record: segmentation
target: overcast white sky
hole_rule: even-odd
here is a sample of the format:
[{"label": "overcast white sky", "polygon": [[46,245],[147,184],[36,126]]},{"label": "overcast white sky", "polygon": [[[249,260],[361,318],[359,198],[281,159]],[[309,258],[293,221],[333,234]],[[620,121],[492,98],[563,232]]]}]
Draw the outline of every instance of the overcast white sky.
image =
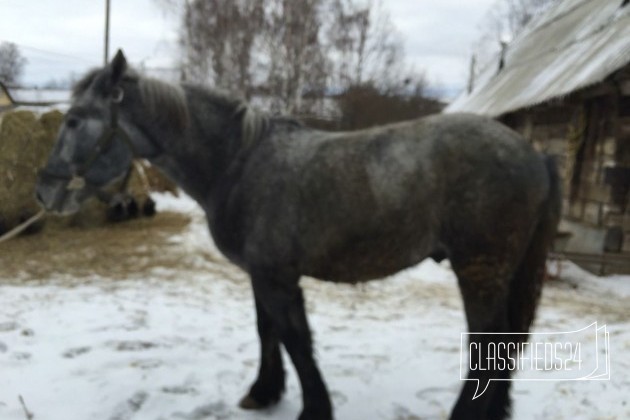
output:
[{"label": "overcast white sky", "polygon": [[[105,0],[0,0],[0,41],[10,41],[19,45],[28,62],[22,82],[30,84],[42,84],[52,79],[66,79],[71,71],[80,75],[88,69],[102,64]],[[417,70],[425,69],[430,82],[449,88],[465,86],[472,44],[478,36],[481,21],[494,0],[382,0],[404,40],[405,50],[409,60]],[[121,46],[132,63],[143,63],[148,67],[172,67],[176,58],[177,19],[164,13],[153,0],[112,0],[111,27],[111,53]]]}]

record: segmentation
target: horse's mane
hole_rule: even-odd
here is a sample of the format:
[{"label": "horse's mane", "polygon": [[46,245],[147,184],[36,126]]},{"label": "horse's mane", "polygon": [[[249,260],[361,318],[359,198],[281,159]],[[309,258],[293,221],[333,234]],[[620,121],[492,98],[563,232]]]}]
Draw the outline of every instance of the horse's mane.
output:
[{"label": "horse's mane", "polygon": [[[138,80],[139,89],[142,101],[147,107],[150,114],[155,120],[167,120],[175,123],[178,129],[185,129],[190,123],[189,109],[184,91],[180,85],[168,83],[151,77],[139,76],[133,69],[128,69],[125,78]],[[225,110],[236,118],[241,118],[242,145],[247,148],[259,141],[267,130],[271,122],[289,122],[300,125],[296,120],[286,117],[272,118],[257,110],[241,99],[237,99],[219,91],[202,88],[204,93],[212,103]],[[74,87],[73,96],[77,96],[88,90],[100,73],[98,68],[87,73]]]},{"label": "horse's mane", "polygon": [[94,69],[89,72],[73,86],[72,93],[73,98],[78,96],[87,90],[96,78],[101,70],[99,69]]},{"label": "horse's mane", "polygon": [[[143,101],[149,108],[150,112],[158,118],[175,118],[180,128],[185,128],[189,123],[189,112],[184,91],[181,86],[168,83],[150,77],[142,77],[139,83]],[[260,139],[268,127],[269,119],[266,115],[255,109],[243,100],[234,98],[226,94],[213,90],[202,88],[209,101],[221,108],[227,110],[228,114],[241,119],[241,139],[243,147],[249,147]]]},{"label": "horse's mane", "polygon": [[141,77],[139,80],[139,87],[142,100],[147,107],[150,114],[155,120],[168,120],[174,123],[178,129],[185,129],[190,123],[189,111],[184,92],[181,86],[167,83],[151,77]]},{"label": "horse's mane", "polygon": [[244,102],[241,102],[235,110],[235,114],[242,114],[241,127],[242,135],[241,140],[244,147],[249,147],[257,142],[262,136],[266,130],[269,124],[269,118],[262,113],[256,110]]}]

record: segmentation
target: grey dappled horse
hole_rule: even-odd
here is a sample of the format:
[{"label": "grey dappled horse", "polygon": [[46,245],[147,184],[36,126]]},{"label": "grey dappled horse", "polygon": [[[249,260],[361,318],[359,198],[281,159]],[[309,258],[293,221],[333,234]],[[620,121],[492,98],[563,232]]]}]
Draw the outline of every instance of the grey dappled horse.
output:
[{"label": "grey dappled horse", "polygon": [[[109,66],[90,73],[74,87],[73,103],[46,168],[42,171],[36,191],[40,201],[50,211],[68,213],[76,211],[83,200],[125,174],[134,156],[147,159],[167,174],[204,208],[211,233],[221,252],[251,276],[261,348],[259,374],[240,406],[250,410],[276,404],[284,390],[285,376],[279,343],[283,344],[299,375],[303,397],[302,419],[331,419],[332,409],[328,392],[313,356],[312,343],[299,281],[303,274],[335,282],[357,282],[378,278],[414,265],[429,256],[449,258],[458,279],[470,332],[484,333],[528,332],[544,279],[546,252],[555,234],[560,208],[560,193],[554,165],[531,148],[520,136],[495,121],[471,115],[441,115],[357,132],[329,133],[307,128],[290,119],[263,116],[241,102],[202,87],[173,85],[140,76],[129,68],[120,50]],[[502,418],[509,414],[509,381],[492,381],[484,394],[474,400],[475,381],[466,381],[453,411],[452,418]],[[509,379],[510,370],[470,371],[469,379]],[[480,342],[513,343],[520,339],[515,335],[480,334],[471,336]]]}]

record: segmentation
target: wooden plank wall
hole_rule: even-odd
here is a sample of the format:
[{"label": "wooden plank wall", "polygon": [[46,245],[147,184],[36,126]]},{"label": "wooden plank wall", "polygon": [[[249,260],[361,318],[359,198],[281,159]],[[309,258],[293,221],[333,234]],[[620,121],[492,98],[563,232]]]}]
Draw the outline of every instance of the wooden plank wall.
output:
[{"label": "wooden plank wall", "polygon": [[630,65],[615,75],[614,79],[563,98],[503,116],[502,121],[524,135],[537,149],[556,156],[564,184],[564,217],[588,225],[605,228],[620,225],[624,232],[623,250],[630,252],[630,185],[611,185],[610,177],[611,168],[619,167],[630,168]]}]

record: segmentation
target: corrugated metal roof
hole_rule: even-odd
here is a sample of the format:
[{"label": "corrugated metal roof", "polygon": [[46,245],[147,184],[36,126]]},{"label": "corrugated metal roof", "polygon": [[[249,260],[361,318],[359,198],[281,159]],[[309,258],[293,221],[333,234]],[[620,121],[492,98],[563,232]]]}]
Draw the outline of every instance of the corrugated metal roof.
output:
[{"label": "corrugated metal roof", "polygon": [[581,88],[601,82],[609,75],[630,62],[630,5],[621,8],[622,0],[565,0],[552,7],[534,21],[507,47],[504,67],[499,71],[498,60],[483,71],[476,81],[474,90],[470,94],[464,93],[446,108],[445,112],[471,112],[492,116],[497,116],[568,94]]}]

